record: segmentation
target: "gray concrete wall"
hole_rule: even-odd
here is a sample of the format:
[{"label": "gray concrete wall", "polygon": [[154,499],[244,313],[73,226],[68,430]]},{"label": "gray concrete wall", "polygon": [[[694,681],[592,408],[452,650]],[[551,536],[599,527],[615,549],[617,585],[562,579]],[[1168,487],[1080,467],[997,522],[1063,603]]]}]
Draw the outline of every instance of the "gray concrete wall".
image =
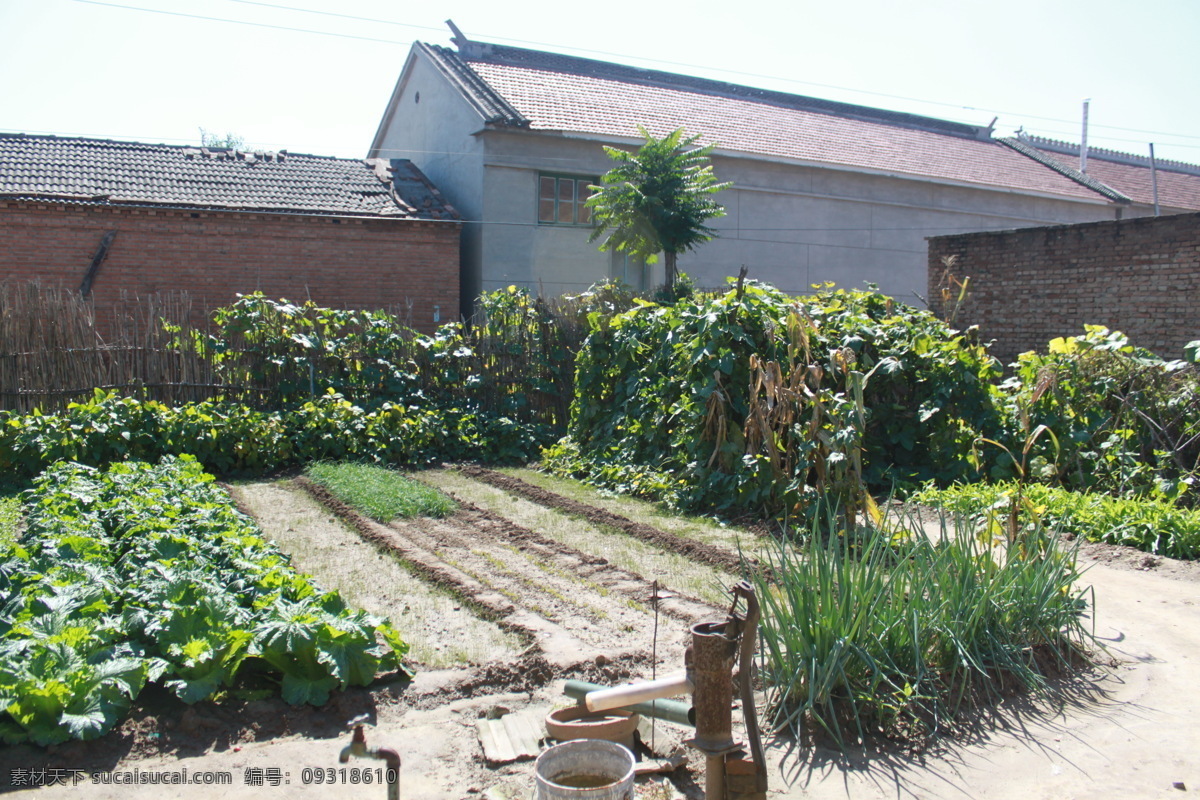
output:
[{"label": "gray concrete wall", "polygon": [[861,288],[867,281],[878,285],[882,291],[906,302],[921,304],[926,285],[926,237],[945,233],[1016,228],[1043,224],[1111,219],[1115,211],[1105,204],[1024,196],[985,188],[935,184],[930,181],[789,164],[770,164],[749,159],[715,157],[714,164],[718,177],[735,185],[718,195],[728,214],[714,223],[721,237],[682,257],[679,265],[702,285],[719,285],[745,265],[751,276],[793,293],[807,292],[811,285],[831,281],[844,288]]},{"label": "gray concrete wall", "polygon": [[[920,304],[926,285],[926,236],[1108,219],[1116,213],[1108,204],[1026,196],[979,187],[941,185],[928,181],[718,155],[713,159],[718,179],[735,184],[718,195],[728,214],[712,223],[719,237],[680,257],[680,267],[703,286],[721,286],[745,264],[751,276],[793,293],[806,293],[812,284],[830,281],[849,289],[871,282],[901,300]],[[612,259],[587,242],[587,229],[537,224],[537,175],[541,172],[598,176],[612,165],[599,143],[557,135],[489,131],[481,136],[485,141],[485,228],[481,250],[484,289],[515,283],[548,293],[579,291],[599,278],[614,274]],[[662,279],[661,264],[653,272],[655,282]]]}]

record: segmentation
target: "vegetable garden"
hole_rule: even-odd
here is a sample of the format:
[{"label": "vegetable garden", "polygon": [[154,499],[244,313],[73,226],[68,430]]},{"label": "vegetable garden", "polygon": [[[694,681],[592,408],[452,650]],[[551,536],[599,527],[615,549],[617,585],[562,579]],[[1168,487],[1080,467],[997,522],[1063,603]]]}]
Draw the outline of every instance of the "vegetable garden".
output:
[{"label": "vegetable garden", "polygon": [[[111,728],[147,684],[157,684],[189,704],[235,692],[278,692],[287,702],[320,705],[336,690],[406,673],[404,630],[347,605],[290,567],[288,556],[267,543],[210,476],[266,476],[317,462],[348,461],[418,469],[445,462],[526,463],[540,460],[547,471],[684,511],[728,519],[772,521],[776,537],[760,551],[771,570],[755,572],[764,601],[764,675],[777,727],[815,724],[839,739],[902,723],[935,731],[990,683],[1011,678],[1036,691],[1053,665],[1070,665],[1090,646],[1074,553],[1058,536],[1114,542],[1190,560],[1200,554],[1200,397],[1196,347],[1174,362],[1135,347],[1119,334],[1095,327],[1022,358],[1006,379],[979,336],[875,293],[824,289],[801,299],[751,281],[658,304],[606,285],[554,308],[513,289],[486,297],[481,319],[422,337],[385,314],[337,311],[249,297],[215,313],[212,333],[176,330],[168,346],[208,362],[227,391],[189,404],[103,389],[60,410],[0,411],[0,474],[23,492],[20,527],[12,499],[0,503],[0,734],[9,742],[48,743],[99,736]],[[959,520],[933,539],[896,520],[890,500],[912,497]]]}]

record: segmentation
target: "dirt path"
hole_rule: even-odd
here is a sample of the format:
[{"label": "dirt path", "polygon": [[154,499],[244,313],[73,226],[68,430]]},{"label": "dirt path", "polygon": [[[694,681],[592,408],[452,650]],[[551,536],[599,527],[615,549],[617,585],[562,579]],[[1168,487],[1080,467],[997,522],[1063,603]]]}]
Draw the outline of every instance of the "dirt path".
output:
[{"label": "dirt path", "polygon": [[[11,781],[13,768],[156,772],[220,770],[232,776],[231,786],[59,785],[36,790],[37,798],[142,798],[384,797],[380,786],[315,784],[310,770],[337,766],[337,754],[348,740],[339,724],[359,712],[371,714],[370,743],[396,747],[404,757],[402,796],[408,799],[529,797],[530,762],[491,767],[483,761],[475,729],[480,716],[526,712],[537,718],[568,701],[561,696],[562,678],[577,677],[609,684],[649,676],[652,624],[648,576],[680,568],[679,552],[626,551],[628,534],[607,522],[588,524],[528,500],[523,486],[515,493],[456,473],[437,473],[430,480],[469,500],[457,515],[439,522],[374,524],[334,502],[314,507],[302,491],[267,484],[237,489],[247,507],[295,540],[318,539],[302,568],[327,572],[330,563],[356,562],[379,575],[380,558],[404,560],[403,571],[360,590],[357,602],[395,613],[406,594],[396,580],[412,581],[410,570],[441,587],[441,605],[424,614],[460,645],[474,624],[508,642],[482,663],[463,657],[459,669],[423,669],[414,682],[346,692],[325,709],[295,709],[271,701],[190,708],[158,698],[137,710],[114,737],[47,750],[23,748],[0,749],[0,786]],[[888,751],[843,755],[824,750],[799,751],[788,740],[769,743],[771,796],[895,800],[907,798],[1167,798],[1200,788],[1200,567],[1115,548],[1087,547],[1085,582],[1096,587],[1096,629],[1117,665],[1065,684],[1060,705],[1040,708],[1019,700],[1006,703],[989,723],[920,756]],[[678,668],[690,620],[719,613],[666,582],[660,609],[657,667],[660,673]],[[642,788],[640,798],[700,797],[695,767],[676,787]],[[684,729],[660,724],[657,745],[664,752],[686,735]],[[709,581],[729,574],[696,564]],[[265,776],[264,786],[247,785],[247,775]]]}]

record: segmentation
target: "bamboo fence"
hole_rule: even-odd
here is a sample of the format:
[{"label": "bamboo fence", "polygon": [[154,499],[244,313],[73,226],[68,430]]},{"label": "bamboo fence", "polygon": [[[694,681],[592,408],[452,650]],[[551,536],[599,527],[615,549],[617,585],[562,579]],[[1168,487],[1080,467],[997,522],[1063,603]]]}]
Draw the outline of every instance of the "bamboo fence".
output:
[{"label": "bamboo fence", "polygon": [[[208,345],[207,330],[192,323],[208,315],[195,315],[188,295],[176,293],[124,298],[101,320],[90,300],[61,287],[32,284],[0,285],[0,408],[24,414],[36,408],[48,412],[90,397],[97,388],[174,405],[219,397],[260,407],[277,406],[281,395],[301,387],[314,395],[335,380],[347,359],[370,359],[382,354],[326,354],[319,352],[266,353],[238,334],[225,341],[221,361]],[[456,362],[461,373],[479,376],[469,386],[455,389],[486,413],[507,413],[521,422],[537,422],[565,430],[572,395],[573,359],[585,332],[573,318],[539,301],[536,322],[524,317],[477,320],[463,330],[470,353]],[[429,359],[428,350],[413,336],[396,340],[385,357],[391,364],[405,364],[426,393],[447,392],[442,363]],[[356,386],[355,403],[387,399],[377,390]],[[393,315],[400,329],[407,316],[401,309]]]}]

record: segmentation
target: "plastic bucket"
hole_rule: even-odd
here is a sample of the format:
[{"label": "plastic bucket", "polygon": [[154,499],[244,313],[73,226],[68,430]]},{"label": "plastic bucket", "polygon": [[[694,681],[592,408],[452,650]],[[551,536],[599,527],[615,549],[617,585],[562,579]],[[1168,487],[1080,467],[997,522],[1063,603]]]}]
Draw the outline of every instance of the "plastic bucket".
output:
[{"label": "plastic bucket", "polygon": [[632,800],[634,793],[634,757],[626,747],[606,740],[573,740],[550,747],[540,755],[535,764],[536,800]]}]

